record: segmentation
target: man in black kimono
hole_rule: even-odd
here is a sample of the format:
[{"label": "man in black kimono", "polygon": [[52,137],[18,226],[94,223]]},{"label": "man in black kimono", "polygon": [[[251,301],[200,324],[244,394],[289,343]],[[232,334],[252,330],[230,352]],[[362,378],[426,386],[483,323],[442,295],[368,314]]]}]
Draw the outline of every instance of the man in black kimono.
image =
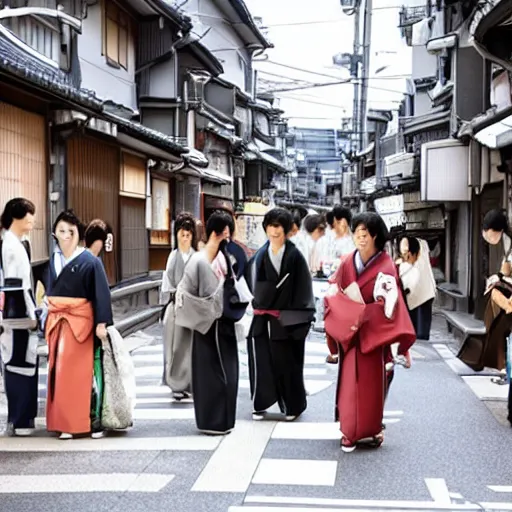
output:
[{"label": "man in black kimono", "polygon": [[303,374],[305,349],[305,341],[314,318],[315,308],[311,276],[306,262],[301,252],[286,238],[293,225],[292,215],[286,210],[281,208],[274,208],[265,215],[263,225],[269,241],[255,254],[248,264],[246,278],[254,297],[253,303],[254,317],[248,338],[248,347],[251,394],[254,408],[253,419],[258,420],[263,419],[268,408],[277,403],[286,421],[292,421],[302,414],[307,405]]}]

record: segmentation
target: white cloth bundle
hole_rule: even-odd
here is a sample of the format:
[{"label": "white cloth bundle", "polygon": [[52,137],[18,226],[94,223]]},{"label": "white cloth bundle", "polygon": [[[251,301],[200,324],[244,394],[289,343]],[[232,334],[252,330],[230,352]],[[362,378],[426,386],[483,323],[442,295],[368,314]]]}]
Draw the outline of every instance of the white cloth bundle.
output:
[{"label": "white cloth bundle", "polygon": [[133,413],[136,401],[136,393],[135,370],[131,356],[126,348],[122,337],[115,327],[107,327],[108,339],[103,344],[103,363],[104,385],[102,412],[102,427],[109,429],[125,429],[133,426]]}]

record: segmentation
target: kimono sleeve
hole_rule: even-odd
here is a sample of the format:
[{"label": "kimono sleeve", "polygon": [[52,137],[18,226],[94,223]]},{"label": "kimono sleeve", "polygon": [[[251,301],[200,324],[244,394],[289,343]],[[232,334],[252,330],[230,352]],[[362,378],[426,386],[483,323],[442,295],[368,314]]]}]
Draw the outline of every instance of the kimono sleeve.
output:
[{"label": "kimono sleeve", "polygon": [[173,265],[176,259],[177,251],[172,251],[169,255],[167,262],[165,271],[163,273],[162,278],[162,282],[160,292],[160,305],[166,305],[169,301],[171,292],[174,291],[171,281],[170,277]]},{"label": "kimono sleeve", "polygon": [[10,247],[3,243],[0,247],[0,256],[2,260],[0,265],[1,271],[2,269],[4,279],[11,278],[17,278],[22,279],[23,276],[20,273],[18,263],[19,259],[14,251]]},{"label": "kimono sleeve", "polygon": [[364,321],[360,328],[359,333],[362,353],[369,353],[379,347],[395,343],[399,343],[399,354],[405,354],[413,344],[416,338],[415,331],[402,295],[399,293],[393,317],[389,319],[385,316],[383,300],[367,304],[365,310]]},{"label": "kimono sleeve", "polygon": [[101,260],[97,259],[93,262],[93,273],[94,289],[93,306],[96,325],[104,323],[108,326],[113,325],[113,320],[111,300],[111,294],[106,274]]},{"label": "kimono sleeve", "polygon": [[294,261],[295,272],[293,300],[295,309],[315,310],[315,304],[311,274],[307,263],[304,257],[300,251],[296,250]]}]

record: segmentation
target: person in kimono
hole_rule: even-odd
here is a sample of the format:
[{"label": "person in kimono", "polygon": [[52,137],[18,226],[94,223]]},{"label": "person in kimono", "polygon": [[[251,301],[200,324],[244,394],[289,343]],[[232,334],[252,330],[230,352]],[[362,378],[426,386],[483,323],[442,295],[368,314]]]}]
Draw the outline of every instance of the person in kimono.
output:
[{"label": "person in kimono", "polygon": [[335,412],[335,418],[340,421],[341,447],[344,452],[350,452],[355,449],[358,442],[367,441],[372,446],[379,447],[384,439],[382,425],[385,394],[385,353],[388,346],[399,342],[398,355],[404,357],[416,339],[414,329],[403,298],[399,290],[399,282],[395,263],[384,249],[389,234],[382,218],[374,212],[355,215],[352,225],[356,250],[342,260],[336,274],[337,294],[326,299],[326,308],[334,309],[331,314],[337,321],[331,324],[326,320],[327,342],[332,355],[339,354],[337,394]]},{"label": "person in kimono", "polygon": [[[9,430],[17,436],[27,436],[32,433],[38,405],[38,373],[37,338],[30,336],[30,328],[12,328],[6,325],[7,311],[7,304],[3,305],[4,324],[0,323],[2,332],[0,338],[0,359],[4,369],[3,373],[8,409],[8,418]],[[32,287],[32,269],[29,254],[23,240],[33,229],[36,209],[33,203],[26,198],[14,198],[7,202],[0,219],[4,231],[0,255],[0,267],[3,273],[4,287],[10,282],[22,288],[21,312],[14,311],[16,317],[20,314],[29,318],[35,325],[35,304]]]},{"label": "person in kimono", "polygon": [[164,365],[163,383],[171,388],[173,398],[178,401],[190,397],[192,380],[191,365],[191,358],[193,334],[191,330],[177,325],[174,320],[175,293],[178,285],[184,274],[186,266],[197,247],[196,232],[196,220],[190,213],[182,213],[176,217],[174,225],[174,236],[176,247],[169,255],[166,267],[162,277],[162,281],[160,301],[165,307],[163,319]]},{"label": "person in kimono", "polygon": [[60,433],[60,439],[69,439],[78,434],[90,434],[94,438],[103,437],[104,433],[101,423],[102,385],[101,356],[98,361],[97,353],[101,355],[101,341],[107,338],[107,327],[113,324],[110,290],[102,262],[88,250],[78,246],[81,232],[81,222],[72,210],[66,210],[57,217],[53,227],[53,233],[58,246],[49,263],[46,291],[47,291],[48,312],[45,329],[49,352],[48,361],[47,404],[46,414],[47,431]]},{"label": "person in kimono", "polygon": [[250,387],[253,404],[253,420],[264,419],[268,409],[277,403],[286,421],[293,421],[305,411],[307,404],[303,373],[305,352],[305,342],[315,314],[315,306],[311,277],[307,263],[300,251],[287,237],[293,222],[290,212],[282,208],[274,208],[266,213],[262,223],[269,240],[257,252],[249,262],[246,280],[254,296],[253,305],[254,315],[247,342],[248,346]]},{"label": "person in kimono", "polygon": [[104,221],[100,219],[94,219],[89,223],[85,229],[84,238],[85,246],[95,257],[100,257],[103,252],[111,252],[113,248],[113,235],[112,228]]},{"label": "person in kimono", "polygon": [[399,275],[401,280],[412,322],[414,326],[417,338],[423,340],[429,340],[432,320],[432,312],[433,304],[436,294],[436,283],[430,263],[429,254],[429,250],[427,242],[423,240],[419,240],[414,237],[409,236],[402,238],[400,244],[400,249],[401,259],[398,260]]},{"label": "person in kimono", "polygon": [[[509,384],[511,379],[512,341],[511,329],[512,325],[512,296],[506,287],[496,286],[489,295],[484,315],[484,320],[487,331],[484,342],[485,349],[483,353],[482,363],[487,367],[503,372],[501,376],[492,380],[495,384],[504,385]],[[512,277],[512,235],[506,211],[502,209],[496,209],[488,211],[483,219],[482,230],[482,236],[487,243],[492,246],[500,246],[502,260],[498,275],[507,278]],[[508,421],[512,426],[512,385],[509,385],[508,402]]]},{"label": "person in kimono", "polygon": [[[234,321],[228,318],[222,312],[218,318],[214,318],[208,330],[204,334],[194,329],[192,348],[192,385],[196,425],[200,432],[211,435],[225,435],[230,433],[235,425],[239,374],[238,351]],[[191,296],[205,300],[215,295],[222,294],[228,273],[234,274],[227,250],[227,240],[230,236],[230,225],[232,221],[230,214],[224,211],[215,211],[208,219],[206,226],[207,241],[203,250],[192,255],[185,269],[184,276],[178,287],[177,298],[181,289]],[[185,313],[190,317],[201,315],[200,311],[189,307]]]}]

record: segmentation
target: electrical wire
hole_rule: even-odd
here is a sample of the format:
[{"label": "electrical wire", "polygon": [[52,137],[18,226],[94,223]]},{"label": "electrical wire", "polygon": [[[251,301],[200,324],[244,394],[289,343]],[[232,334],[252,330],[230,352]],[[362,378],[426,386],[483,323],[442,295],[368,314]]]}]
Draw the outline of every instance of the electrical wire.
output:
[{"label": "electrical wire", "polygon": [[[313,75],[321,76],[340,80],[342,78],[339,76],[332,75],[330,74],[322,73],[293,66],[286,64],[275,62],[276,61],[266,60],[259,61],[255,58],[254,62],[264,62],[272,64],[281,67],[294,70]],[[389,75],[385,77],[377,76],[370,76],[365,79],[372,80],[395,79],[404,78],[410,78],[411,76],[407,74],[401,74],[399,75]],[[258,70],[259,72],[264,71],[262,70]]]},{"label": "electrical wire", "polygon": [[[308,81],[296,79],[288,76],[272,73],[262,70],[258,70],[258,74],[259,73],[279,78],[288,79],[297,83],[297,85],[300,85],[300,82],[306,82]],[[369,86],[370,89],[379,90],[387,92],[399,94],[403,94],[403,92],[391,89],[384,88],[376,86]],[[351,82],[347,82],[339,85],[352,85],[356,82],[351,79]],[[308,82],[310,83],[316,83],[314,82]],[[294,85],[293,83],[289,85]]]}]

